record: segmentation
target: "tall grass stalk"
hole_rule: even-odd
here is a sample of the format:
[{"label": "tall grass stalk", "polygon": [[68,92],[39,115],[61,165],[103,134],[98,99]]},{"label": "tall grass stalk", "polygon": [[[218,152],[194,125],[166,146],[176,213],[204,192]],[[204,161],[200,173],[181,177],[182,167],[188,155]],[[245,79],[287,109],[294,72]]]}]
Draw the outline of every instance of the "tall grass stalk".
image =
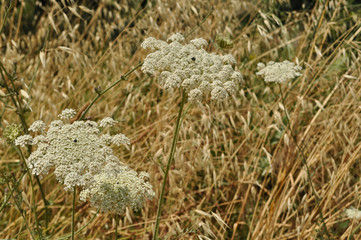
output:
[{"label": "tall grass stalk", "polygon": [[313,185],[313,184],[310,171],[304,151],[304,150],[298,143],[297,138],[291,126],[291,122],[287,110],[285,103],[285,98],[282,89],[281,84],[278,84],[280,91],[282,103],[283,104],[286,118],[287,121],[286,126],[290,131],[293,140],[297,148],[301,154],[301,156],[302,162],[306,169],[306,173],[308,180],[309,183],[311,187],[312,192],[315,197],[316,202],[318,210],[319,210],[319,218],[321,219],[322,223],[322,227],[328,239],[331,239],[330,233],[328,231],[324,218],[320,204],[321,200],[316,191]]}]

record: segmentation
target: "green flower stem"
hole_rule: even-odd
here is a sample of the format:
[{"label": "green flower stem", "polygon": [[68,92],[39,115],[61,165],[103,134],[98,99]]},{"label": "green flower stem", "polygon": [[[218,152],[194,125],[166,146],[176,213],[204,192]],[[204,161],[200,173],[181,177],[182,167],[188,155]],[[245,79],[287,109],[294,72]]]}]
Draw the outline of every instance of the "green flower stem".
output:
[{"label": "green flower stem", "polygon": [[176,146],[178,139],[178,135],[181,123],[183,118],[182,117],[183,108],[186,98],[186,94],[184,90],[183,91],[182,96],[182,100],[180,105],[177,119],[173,138],[171,149],[166,168],[164,175],[161,192],[160,195],[158,204],[156,221],[153,236],[153,240],[157,240],[158,238],[159,227],[161,215],[161,210],[164,196],[165,188],[166,183],[171,164],[174,157]]},{"label": "green flower stem", "polygon": [[[32,238],[32,239],[36,240],[36,239],[33,232],[31,230],[30,226],[29,226],[25,216],[24,217],[24,212],[20,205],[19,204],[17,200],[13,194],[14,190],[17,188],[17,184],[11,191],[10,196],[12,196],[14,200],[15,204],[17,207],[23,219],[28,230],[29,231]],[[10,190],[11,188],[9,184],[9,182],[7,182],[7,185]]]},{"label": "green flower stem", "polygon": [[115,230],[114,237],[115,235],[115,240],[117,240],[118,236],[118,232],[117,229],[118,231],[118,226],[119,218],[117,212],[115,215]]},{"label": "green flower stem", "polygon": [[351,231],[353,232],[349,235],[348,240],[353,240],[354,239],[353,236],[356,232],[358,232],[361,227],[361,223],[353,230],[355,231]]},{"label": "green flower stem", "polygon": [[144,63],[142,62],[138,64],[134,67],[134,68],[123,75],[122,75],[120,79],[113,83],[113,84],[103,91],[97,94],[97,95],[83,112],[79,119],[80,120],[84,119],[84,118],[86,114],[93,105],[98,99],[112,88],[122,81],[124,81],[128,79],[126,78]]},{"label": "green flower stem", "polygon": [[206,20],[209,16],[213,13],[214,9],[212,6],[211,9],[207,14],[197,26],[195,27],[188,33],[183,37],[187,38],[189,36],[199,28]]},{"label": "green flower stem", "polygon": [[[14,94],[10,94],[13,103],[17,109],[17,113],[22,123],[22,126],[25,134],[29,134],[28,127],[28,126],[25,119],[25,114],[24,109],[21,105],[21,102],[18,96],[20,94],[16,93],[14,99]],[[8,93],[12,92],[9,85],[8,84],[5,80],[5,75],[6,75],[12,85],[12,86],[15,92],[15,86],[13,76],[10,75],[6,70],[2,63],[0,61],[0,69],[1,67],[0,73],[2,77],[4,80],[4,84],[6,89]],[[39,185],[41,191],[45,206],[47,205],[47,201],[46,201],[44,192],[42,188],[38,177],[36,176],[37,181]],[[28,148],[29,154],[31,153],[31,148]]]},{"label": "green flower stem", "polygon": [[73,194],[72,209],[72,214],[71,229],[71,239],[74,240],[75,233],[74,228],[75,230],[75,210],[76,194],[76,188],[74,185]]},{"label": "green flower stem", "polygon": [[285,110],[285,114],[287,122],[287,126],[286,126],[290,131],[294,142],[297,148],[300,152],[302,157],[301,156],[302,162],[306,168],[306,173],[312,192],[315,197],[316,203],[319,210],[319,216],[322,222],[322,226],[329,240],[331,238],[326,225],[320,205],[321,200],[316,191],[313,185],[313,184],[309,167],[307,163],[306,157],[304,151],[304,149],[300,147],[297,141],[296,135],[294,133],[292,129],[291,124],[290,118],[286,109],[285,100],[280,84],[278,84],[280,91],[283,107],[284,105]]},{"label": "green flower stem", "polygon": [[18,186],[20,182],[26,173],[27,172],[23,172],[22,175],[21,175],[16,183],[15,187],[12,189],[11,190],[9,194],[4,201],[0,208],[0,214],[8,202],[12,195],[12,194]]},{"label": "green flower stem", "polygon": [[35,179],[39,187],[39,189],[41,194],[42,200],[44,204],[45,218],[45,228],[48,229],[48,223],[49,219],[48,212],[48,207],[49,203],[46,199],[44,191],[40,181],[39,176],[35,175]]},{"label": "green flower stem", "polygon": [[[95,218],[99,212],[100,210],[100,208],[98,208],[98,209],[94,216],[83,226],[77,230],[74,234],[75,235],[81,231],[89,225]],[[66,235],[62,237],[55,239],[58,240],[62,240],[70,238],[73,235],[69,234],[67,235]]]},{"label": "green flower stem", "polygon": [[21,150],[17,145],[16,148],[16,149],[20,156],[22,160],[24,165],[26,168],[27,174],[28,174],[31,185],[32,195],[32,210],[34,213],[36,225],[36,228],[39,235],[40,239],[43,239],[42,232],[42,231],[39,224],[38,217],[36,211],[35,193],[34,188],[34,184],[32,178],[32,176],[28,167],[26,163],[25,157],[24,156]]},{"label": "green flower stem", "polygon": [[[16,111],[19,117],[23,127],[24,133],[28,134],[29,133],[28,128],[28,126],[25,119],[25,114],[24,110],[21,105],[21,102],[18,96],[18,93],[15,94],[16,98],[14,98],[13,94],[10,94],[11,99],[17,110],[18,111]],[[6,70],[2,63],[0,61],[0,73],[4,81],[3,80],[6,89],[8,93],[12,92],[8,84],[5,79],[5,75],[7,76],[11,83],[13,87],[13,88],[15,92],[15,88],[13,76],[10,75]],[[48,210],[47,205],[48,207],[48,202],[46,199],[44,191],[39,178],[38,176],[35,176],[36,181],[39,187],[44,204],[45,214],[45,223],[46,229],[48,226]],[[31,152],[31,148],[29,145],[28,149],[29,155]]]}]

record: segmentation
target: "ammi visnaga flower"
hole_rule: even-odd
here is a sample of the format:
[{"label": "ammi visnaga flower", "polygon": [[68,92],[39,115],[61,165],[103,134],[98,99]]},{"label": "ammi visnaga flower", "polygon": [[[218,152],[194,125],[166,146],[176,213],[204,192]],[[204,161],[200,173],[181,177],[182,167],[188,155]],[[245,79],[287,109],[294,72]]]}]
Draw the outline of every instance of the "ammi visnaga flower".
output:
[{"label": "ammi visnaga flower", "polygon": [[243,78],[242,74],[234,70],[234,66],[236,62],[232,55],[226,55],[222,56],[207,52],[204,48],[208,44],[206,40],[199,38],[191,40],[189,44],[182,45],[184,38],[181,34],[177,33],[168,38],[167,42],[156,39],[152,37],[145,39],[141,46],[144,48],[148,48],[154,51],[146,57],[141,69],[145,73],[153,74],[158,72],[158,79],[160,84],[167,90],[173,91],[176,88],[184,88],[188,93],[189,101],[200,102],[206,94],[210,94],[212,100],[223,101],[231,95],[235,94]]},{"label": "ammi visnaga flower", "polygon": [[[121,145],[128,146],[130,143],[129,139],[123,134],[110,135],[108,134],[100,134],[100,127],[112,126],[118,122],[110,118],[106,118],[100,121],[100,125],[93,121],[75,121],[72,123],[65,123],[59,119],[51,122],[46,132],[46,124],[39,120],[33,123],[29,129],[33,131],[41,131],[42,134],[33,137],[29,135],[20,136],[15,140],[15,144],[20,146],[29,145],[37,145],[37,149],[28,157],[27,162],[33,174],[38,175],[47,174],[52,168],[58,181],[64,184],[66,190],[72,190],[76,185],[82,188],[80,195],[82,200],[91,199],[92,205],[100,207],[102,211],[110,211],[123,212],[126,205],[138,210],[145,198],[151,198],[154,194],[151,185],[146,182],[146,178],[142,177],[145,173],[138,174],[129,168],[125,166],[120,161],[114,154],[111,145]],[[71,109],[65,109],[59,117],[66,120],[74,117],[75,111]],[[108,193],[107,197],[98,197]],[[113,182],[118,183],[108,188]],[[112,202],[113,208],[107,205]],[[116,201],[123,201],[123,202],[115,204]]]},{"label": "ammi visnaga flower", "polygon": [[264,63],[258,63],[257,67],[260,71],[257,72],[256,75],[260,75],[264,76],[264,80],[267,82],[272,82],[283,83],[290,79],[292,79],[298,76],[299,76],[303,75],[298,71],[302,71],[302,67],[296,65],[292,62],[286,60],[282,62],[279,62],[269,61],[266,66]]}]

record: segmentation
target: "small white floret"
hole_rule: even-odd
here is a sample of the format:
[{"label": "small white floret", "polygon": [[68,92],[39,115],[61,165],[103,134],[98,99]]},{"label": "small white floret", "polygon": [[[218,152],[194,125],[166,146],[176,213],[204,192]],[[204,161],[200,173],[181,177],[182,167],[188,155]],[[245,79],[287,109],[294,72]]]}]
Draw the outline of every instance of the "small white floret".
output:
[{"label": "small white floret", "polygon": [[261,71],[259,71],[255,74],[264,76],[264,80],[267,82],[272,82],[283,83],[290,79],[292,79],[302,74],[298,71],[302,71],[302,67],[296,65],[292,62],[286,60],[282,62],[277,62],[271,61],[266,64],[268,65],[266,65],[262,63],[258,63],[257,68]]},{"label": "small white floret", "polygon": [[102,119],[100,122],[99,126],[102,127],[109,127],[107,126],[111,127],[115,125],[115,124],[119,122],[110,117],[105,117],[107,118]]},{"label": "small white floret", "polygon": [[33,143],[33,137],[29,135],[22,135],[15,139],[15,145],[19,146],[24,147],[27,145],[32,145]]},{"label": "small white floret", "polygon": [[45,130],[46,126],[46,125],[42,120],[38,120],[36,121],[29,127],[29,131],[36,132]]},{"label": "small white floret", "polygon": [[361,211],[352,207],[350,208],[345,210],[345,214],[348,218],[353,219],[360,220],[361,218]]},{"label": "small white floret", "polygon": [[61,119],[65,119],[64,120],[70,119],[76,116],[76,111],[73,109],[67,109],[63,110],[61,114],[60,114],[57,116]]},{"label": "small white floret", "polygon": [[180,42],[184,41],[184,38],[182,34],[178,33],[174,34],[166,40],[169,42]]}]

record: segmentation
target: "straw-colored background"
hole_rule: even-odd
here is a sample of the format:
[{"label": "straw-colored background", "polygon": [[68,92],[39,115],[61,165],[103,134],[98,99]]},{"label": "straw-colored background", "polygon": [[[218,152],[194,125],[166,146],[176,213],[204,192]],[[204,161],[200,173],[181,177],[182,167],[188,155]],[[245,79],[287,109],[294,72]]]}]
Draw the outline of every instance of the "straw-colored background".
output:
[{"label": "straw-colored background", "polygon": [[[237,71],[242,72],[245,80],[236,96],[221,105],[205,99],[203,106],[193,106],[187,114],[181,128],[174,164],[171,168],[159,236],[169,239],[326,239],[328,235],[322,230],[317,203],[306,174],[301,155],[285,125],[285,109],[290,113],[292,126],[298,142],[304,149],[313,184],[321,200],[320,204],[331,239],[347,239],[360,222],[345,217],[344,210],[350,207],[360,208],[361,113],[360,5],[344,0],[315,1],[316,4],[306,3],[304,9],[293,10],[287,1],[142,1],[102,1],[97,4],[86,1],[65,5],[60,1],[52,1],[41,7],[36,7],[33,1],[18,1],[15,12],[10,12],[1,39],[1,61],[10,72],[16,61],[20,88],[27,90],[33,81],[30,99],[22,98],[32,110],[25,115],[29,124],[39,119],[49,123],[65,108],[70,107],[78,110],[96,96],[93,88],[101,86],[103,90],[144,59],[148,51],[140,48],[141,42],[149,36],[164,40],[177,31],[186,34],[195,29],[186,41],[201,37],[210,43],[206,50],[220,54],[230,53],[237,59]],[[126,134],[132,140],[131,151],[121,148],[115,150],[121,160],[137,171],[147,171],[158,196],[163,175],[158,163],[165,165],[170,149],[181,93],[168,94],[161,89],[155,78],[145,75],[138,69],[130,77],[103,96],[91,109],[88,116],[95,120],[111,115],[120,122],[112,131]],[[47,198],[51,201],[52,213],[48,231],[54,239],[70,232],[72,195],[50,174],[42,179]],[[129,211],[120,218],[119,232],[123,239],[150,239],[155,219],[158,198],[147,202],[140,212]],[[280,90],[277,84],[265,83],[261,77],[255,75],[257,63],[271,61],[299,61],[303,69],[303,76],[280,86],[286,95],[285,107],[281,103]],[[30,239],[30,236],[16,207],[12,204],[0,212],[0,238]],[[113,239],[115,223],[113,214],[99,214],[76,239]],[[12,172],[19,176],[19,156],[2,138],[0,144],[0,171],[7,173]],[[76,229],[82,227],[96,212],[88,203],[77,201]],[[1,119],[1,127],[20,122],[11,103],[6,108]],[[221,50],[214,41],[219,34],[230,37],[234,42],[233,48]],[[22,182],[23,197],[31,201],[31,191],[27,175]],[[37,207],[42,219],[43,202],[36,186]],[[6,183],[0,186],[0,201],[6,196]],[[3,18],[8,1],[3,0],[0,13]],[[33,216],[27,215],[28,223],[34,224]],[[30,214],[30,208],[23,202],[23,208]],[[360,232],[356,231],[353,239],[361,238]],[[4,110],[5,104],[0,102],[0,112]]]}]

